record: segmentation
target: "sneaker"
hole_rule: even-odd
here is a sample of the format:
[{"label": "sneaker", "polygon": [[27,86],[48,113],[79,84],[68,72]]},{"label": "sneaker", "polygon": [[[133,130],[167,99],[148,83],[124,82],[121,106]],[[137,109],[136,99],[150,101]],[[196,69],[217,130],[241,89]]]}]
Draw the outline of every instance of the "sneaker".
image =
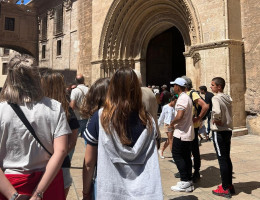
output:
[{"label": "sneaker", "polygon": [[180,172],[178,172],[174,174],[175,178],[180,178]]},{"label": "sneaker", "polygon": [[162,150],[158,150],[158,153],[161,159],[164,159],[165,157],[164,158]]},{"label": "sneaker", "polygon": [[[235,189],[233,185],[232,185],[228,187],[229,190],[232,195],[236,194],[235,193]],[[219,188],[221,185],[218,186],[218,187]]]},{"label": "sneaker", "polygon": [[220,186],[218,186],[216,190],[212,190],[212,193],[215,195],[224,197],[229,198],[231,198],[231,194],[229,189],[224,190],[221,184]]},{"label": "sneaker", "polygon": [[192,181],[181,181],[176,184],[178,185],[172,186],[171,185],[171,190],[175,191],[184,192],[191,192],[195,189],[194,188]]},{"label": "sneaker", "polygon": [[200,173],[197,171],[196,170],[193,174],[192,179],[193,183],[199,182],[198,181],[200,178]]}]

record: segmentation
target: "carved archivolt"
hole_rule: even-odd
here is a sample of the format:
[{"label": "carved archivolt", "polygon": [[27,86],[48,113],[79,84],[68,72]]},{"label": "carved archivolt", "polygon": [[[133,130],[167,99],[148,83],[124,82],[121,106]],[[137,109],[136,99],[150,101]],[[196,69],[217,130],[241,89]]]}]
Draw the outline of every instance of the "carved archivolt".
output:
[{"label": "carved archivolt", "polygon": [[198,19],[194,8],[190,0],[159,0],[155,1],[139,0],[115,0],[111,6],[108,13],[103,27],[99,49],[99,57],[104,70],[109,69],[111,63],[119,63],[123,64],[132,63],[132,60],[141,59],[145,58],[147,45],[152,38],[166,30],[174,26],[178,28],[182,35],[186,46],[196,45],[201,43],[201,33]]}]

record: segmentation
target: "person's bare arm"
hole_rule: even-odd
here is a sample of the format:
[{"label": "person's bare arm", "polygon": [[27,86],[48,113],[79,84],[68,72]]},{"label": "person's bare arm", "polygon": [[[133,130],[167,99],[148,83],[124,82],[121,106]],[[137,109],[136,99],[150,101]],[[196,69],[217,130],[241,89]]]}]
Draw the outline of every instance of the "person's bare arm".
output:
[{"label": "person's bare arm", "polygon": [[77,108],[76,103],[76,101],[75,100],[71,100],[70,104],[69,104],[72,109],[75,110]]},{"label": "person's bare arm", "polygon": [[93,199],[92,198],[92,191],[91,189],[93,176],[97,159],[97,146],[95,146],[87,145],[86,147],[84,163],[83,168],[83,200]]},{"label": "person's bare arm", "polygon": [[177,113],[176,117],[174,119],[171,123],[169,127],[174,128],[174,125],[179,123],[182,119],[184,115],[185,111],[186,110],[178,110]]},{"label": "person's bare arm", "polygon": [[67,135],[63,135],[54,139],[54,152],[47,164],[46,169],[39,183],[35,189],[35,190],[30,200],[38,200],[41,198],[37,198],[37,193],[39,192],[43,192],[43,194],[56,176],[60,169],[66,155],[67,155],[68,143],[68,137]]},{"label": "person's bare arm", "polygon": [[13,187],[9,181],[5,176],[1,168],[0,170],[0,193],[4,195],[7,199],[10,199],[16,191],[14,187]]},{"label": "person's bare arm", "polygon": [[207,112],[209,108],[209,106],[206,102],[201,99],[196,99],[194,102],[200,106],[202,107],[200,108],[202,108],[200,113],[199,116],[195,117],[194,119],[193,117],[193,122],[195,123],[199,121],[204,117]]}]

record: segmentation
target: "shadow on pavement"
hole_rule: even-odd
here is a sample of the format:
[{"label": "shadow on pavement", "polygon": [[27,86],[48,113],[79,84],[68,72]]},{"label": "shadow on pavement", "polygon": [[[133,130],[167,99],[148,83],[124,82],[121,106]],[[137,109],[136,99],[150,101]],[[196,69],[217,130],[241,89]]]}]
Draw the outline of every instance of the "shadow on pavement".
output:
[{"label": "shadow on pavement", "polygon": [[193,195],[190,195],[186,196],[178,197],[170,199],[171,200],[198,200],[198,197],[197,197]]},{"label": "shadow on pavement", "polygon": [[219,168],[213,167],[215,166],[211,166],[207,168],[206,169],[201,171],[200,174],[201,174],[201,178],[195,185],[196,187],[209,188],[216,186],[221,184],[221,181]]},{"label": "shadow on pavement", "polygon": [[201,159],[209,161],[214,160],[218,159],[217,158],[216,153],[209,153],[207,154],[202,154],[200,155]]},{"label": "shadow on pavement", "polygon": [[243,192],[247,194],[252,194],[252,191],[257,189],[260,188],[260,182],[254,181],[250,181],[252,182],[244,182],[234,183],[234,187],[236,191],[236,195],[240,193],[241,192]]}]

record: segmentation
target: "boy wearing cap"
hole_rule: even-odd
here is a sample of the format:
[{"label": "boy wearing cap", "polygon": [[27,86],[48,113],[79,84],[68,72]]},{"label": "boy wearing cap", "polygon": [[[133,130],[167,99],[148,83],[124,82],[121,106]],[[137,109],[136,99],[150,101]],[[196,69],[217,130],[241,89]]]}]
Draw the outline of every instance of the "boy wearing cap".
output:
[{"label": "boy wearing cap", "polygon": [[[205,114],[206,114],[209,107],[207,103],[206,105],[206,102],[202,100],[198,93],[191,89],[193,88],[191,79],[186,76],[182,76],[182,78],[186,81],[185,90],[187,94],[192,100],[194,105],[193,108],[193,123],[195,136],[193,141],[192,144],[192,154],[194,158],[194,172],[192,178],[192,179],[194,183],[198,181],[200,178],[200,173],[201,161],[200,154],[198,137],[199,131],[200,123]],[[199,108],[197,107],[201,106],[201,111],[199,114],[196,108]]]},{"label": "boy wearing cap", "polygon": [[222,181],[222,185],[219,185],[216,190],[211,191],[216,195],[223,196],[229,198],[236,192],[232,183],[232,172],[233,168],[230,156],[230,149],[232,133],[232,101],[231,97],[223,92],[225,85],[225,80],[220,77],[216,77],[212,79],[211,86],[212,92],[217,93],[212,99],[212,111],[211,124],[211,128],[213,135],[213,139],[214,145],[217,155],[220,167],[220,172]]},{"label": "boy wearing cap", "polygon": [[181,181],[177,183],[177,185],[171,187],[171,190],[175,191],[188,192],[193,192],[194,188],[192,181],[192,172],[191,149],[191,143],[194,138],[194,131],[192,119],[192,102],[189,96],[185,92],[185,87],[186,81],[182,78],[178,78],[172,83],[174,86],[174,92],[179,95],[175,108],[175,117],[170,126],[174,128],[174,137],[173,141],[172,154],[175,162],[180,173],[180,177]]}]

